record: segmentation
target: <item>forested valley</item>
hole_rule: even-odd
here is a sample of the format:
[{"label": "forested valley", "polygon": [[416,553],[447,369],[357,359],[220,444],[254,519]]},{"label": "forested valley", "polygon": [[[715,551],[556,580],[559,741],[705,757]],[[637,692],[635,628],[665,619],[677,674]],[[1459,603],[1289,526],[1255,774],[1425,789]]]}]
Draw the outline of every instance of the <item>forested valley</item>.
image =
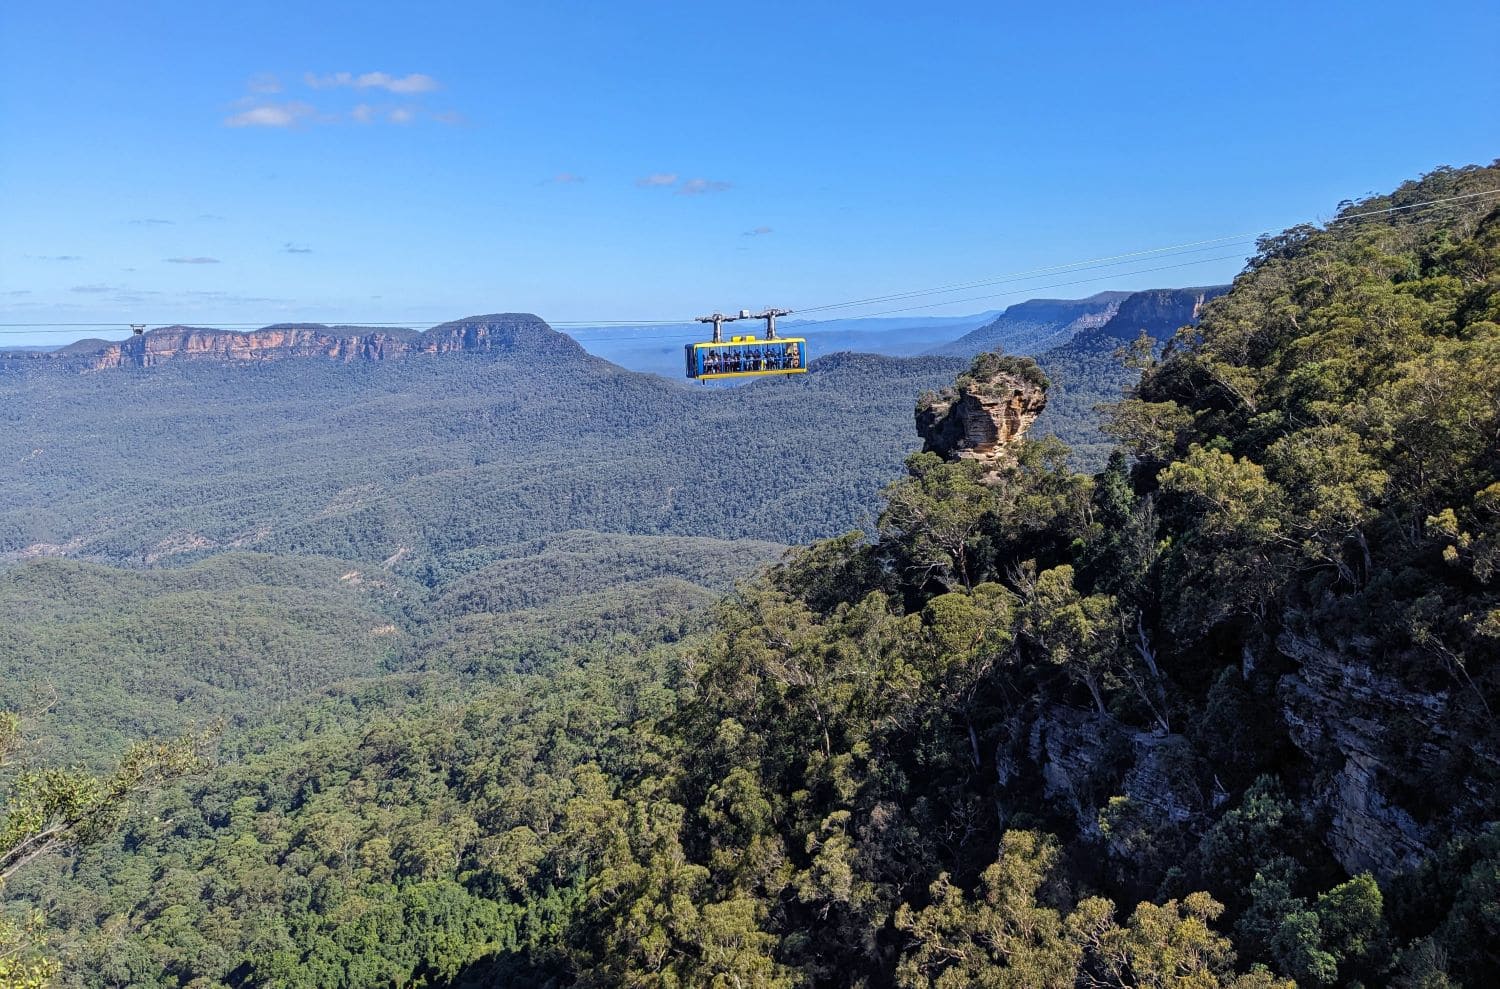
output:
[{"label": "forested valley", "polygon": [[[380,365],[192,366],[68,376],[34,365],[0,375],[0,454],[23,467],[0,517],[0,671],[0,783],[0,982],[77,987],[651,986],[1073,987],[1486,986],[1500,963],[1500,588],[1500,165],[1441,170],[1264,241],[1227,293],[1199,289],[1170,339],[1083,330],[1069,343],[1082,359],[829,357],[804,380],[693,394],[547,343],[541,369],[500,356]],[[1001,382],[1075,394],[990,461],[917,448],[910,410],[945,385],[958,400]]]}]

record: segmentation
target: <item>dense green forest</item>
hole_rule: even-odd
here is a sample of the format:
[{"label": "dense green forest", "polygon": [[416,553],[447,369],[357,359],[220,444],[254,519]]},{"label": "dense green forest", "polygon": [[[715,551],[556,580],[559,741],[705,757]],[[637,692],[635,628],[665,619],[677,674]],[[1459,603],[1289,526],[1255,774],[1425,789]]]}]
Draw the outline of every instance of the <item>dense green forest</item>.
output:
[{"label": "dense green forest", "polygon": [[[451,534],[390,515],[391,529],[335,526],[337,545],[298,522],[274,526],[269,544],[372,559],[421,530],[420,566],[393,569],[388,588],[327,588],[328,626],[303,626],[305,648],[381,616],[405,637],[403,669],[331,684],[225,733],[219,768],[174,782],[109,835],[32,864],[4,886],[15,906],[43,911],[65,986],[659,986],[1070,987],[1483,986],[1500,964],[1500,590],[1500,196],[1500,166],[1445,170],[1343,209],[1336,220],[1267,238],[1235,284],[1172,338],[1106,424],[1122,445],[1095,474],[1080,474],[1041,422],[1002,467],[917,453],[884,492],[869,530],[817,542],[740,585],[710,611],[672,608],[742,569],[745,559],[709,546],[651,547],[587,534],[518,548],[515,523],[459,523]],[[283,608],[270,562],[241,557],[148,579],[175,596],[214,583],[228,595]],[[441,446],[425,433],[402,497],[470,498],[463,469],[439,481]],[[547,483],[565,485],[591,467],[579,429]],[[93,544],[127,557],[153,543],[127,525]],[[246,471],[253,496],[316,499],[281,476],[264,488]],[[802,389],[770,389],[791,416],[818,392],[814,374]],[[34,580],[97,580],[90,568],[55,563]],[[812,520],[769,535],[742,520],[727,534],[790,541]],[[34,503],[7,525],[63,526]],[[91,612],[49,614],[50,636]],[[889,380],[871,373],[869,397],[888,394]],[[839,374],[881,364],[851,357]],[[600,559],[628,577],[612,587]]]},{"label": "dense green forest", "polygon": [[0,375],[0,461],[17,465],[0,508],[0,553],[58,552],[138,565],[179,562],[230,549],[390,563],[394,572],[431,583],[491,549],[574,529],[799,543],[872,523],[878,495],[912,447],[910,394],[950,379],[962,365],[950,359],[841,355],[818,362],[815,374],[732,389],[697,388],[616,368],[543,326],[544,341],[517,350],[420,356],[400,361],[340,363],[308,358],[232,365],[190,362],[84,373],[32,363]]},{"label": "dense green forest", "polygon": [[405,670],[445,670],[465,679],[538,664],[586,644],[595,650],[682,635],[698,613],[742,577],[785,551],[781,544],[679,537],[566,532],[505,548],[477,550],[462,559],[463,575],[427,585],[372,567],[326,558],[229,552],[183,567],[133,570],[63,559],[38,559],[0,570],[0,686],[0,709],[46,711],[33,722],[29,748],[40,761],[106,767],[131,739],[171,735],[221,720],[231,727],[256,723],[332,683]]}]

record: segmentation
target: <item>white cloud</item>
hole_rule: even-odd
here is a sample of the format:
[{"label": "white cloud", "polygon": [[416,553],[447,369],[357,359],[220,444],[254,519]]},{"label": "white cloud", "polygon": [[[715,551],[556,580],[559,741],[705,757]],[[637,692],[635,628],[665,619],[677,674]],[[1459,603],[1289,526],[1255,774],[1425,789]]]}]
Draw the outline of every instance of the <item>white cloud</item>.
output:
[{"label": "white cloud", "polygon": [[199,256],[192,257],[178,257],[163,259],[166,263],[198,265],[205,264],[216,264],[221,263],[219,259],[211,257]]},{"label": "white cloud", "polygon": [[321,76],[308,72],[304,77],[306,84],[313,88],[349,87],[359,89],[380,89],[399,94],[410,94],[430,92],[440,88],[440,84],[432,77],[421,73],[414,73],[399,77],[382,72],[370,72],[357,75],[347,72],[339,72]]},{"label": "white cloud", "polygon": [[683,181],[676,191],[680,195],[698,195],[708,193],[725,191],[731,188],[732,184],[728,182],[698,178]]},{"label": "white cloud", "polygon": [[678,180],[679,176],[675,173],[655,173],[639,179],[634,183],[639,187],[647,188],[654,187],[662,187],[674,185]]},{"label": "white cloud", "polygon": [[407,94],[430,92],[439,88],[438,81],[424,74],[414,73],[397,79],[384,73],[376,72],[361,75],[355,84],[361,88],[378,87],[394,93]]},{"label": "white cloud", "polygon": [[773,232],[772,228],[765,226],[759,226],[743,232],[743,236],[749,237],[767,235]]},{"label": "white cloud", "polygon": [[[247,84],[248,94],[230,103],[224,125],[235,127],[291,128],[306,125],[325,125],[347,122],[369,124],[383,122],[406,126],[426,119],[445,124],[460,124],[464,122],[462,115],[452,110],[437,112],[426,109],[414,98],[400,104],[382,103],[377,99],[359,102],[349,109],[323,105],[326,98],[312,103],[299,100],[277,101],[265,95],[283,90],[280,80],[270,74],[252,77]],[[339,72],[323,75],[305,73],[302,82],[313,90],[342,88],[378,96],[378,91],[415,98],[443,87],[432,77],[421,72],[398,76],[382,72],[353,73]]]},{"label": "white cloud", "polygon": [[313,88],[323,88],[352,85],[353,77],[351,73],[345,72],[335,73],[324,76],[319,76],[313,73],[309,72],[304,75],[304,83]]},{"label": "white cloud", "polygon": [[290,127],[306,122],[315,117],[316,111],[311,105],[295,101],[279,104],[267,104],[251,108],[226,118],[224,122],[228,127]]},{"label": "white cloud", "polygon": [[569,172],[562,172],[555,175],[551,181],[556,184],[576,184],[586,181],[585,177]]}]

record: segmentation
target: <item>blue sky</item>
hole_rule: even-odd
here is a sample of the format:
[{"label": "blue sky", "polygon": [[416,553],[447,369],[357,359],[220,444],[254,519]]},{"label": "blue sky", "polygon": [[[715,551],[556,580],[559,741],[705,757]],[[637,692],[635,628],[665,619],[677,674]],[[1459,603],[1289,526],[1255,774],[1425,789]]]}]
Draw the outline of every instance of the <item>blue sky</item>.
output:
[{"label": "blue sky", "polygon": [[[716,308],[773,305],[801,308],[1328,217],[1340,200],[1383,190],[1438,165],[1488,162],[1500,154],[1500,4],[1472,3],[722,3],[618,2],[134,4],[9,0],[0,12],[0,320],[243,323],[290,319],[428,322],[486,311],[529,310],[556,321],[685,318]],[[1159,272],[1124,265],[1097,282],[1049,290],[1046,277],[991,289],[1016,295],[976,301],[964,292],[922,314],[998,309],[1036,289],[1053,296],[1228,279],[1246,246],[1181,258],[1219,260]],[[69,338],[8,335],[0,344]]]}]

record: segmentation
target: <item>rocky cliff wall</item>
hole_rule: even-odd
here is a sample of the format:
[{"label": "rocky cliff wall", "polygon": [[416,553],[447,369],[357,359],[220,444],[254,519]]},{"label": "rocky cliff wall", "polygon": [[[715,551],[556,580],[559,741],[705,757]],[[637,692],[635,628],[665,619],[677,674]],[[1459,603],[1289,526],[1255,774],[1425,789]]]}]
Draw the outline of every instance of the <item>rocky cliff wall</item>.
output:
[{"label": "rocky cliff wall", "polygon": [[378,329],[308,325],[271,326],[245,333],[206,327],[171,326],[156,329],[121,341],[83,341],[54,352],[17,351],[0,354],[0,365],[21,361],[95,370],[121,367],[151,367],[178,361],[241,362],[312,358],[347,362],[387,360],[417,354],[508,351],[545,353],[584,352],[574,341],[553,330],[539,317],[529,314],[491,314],[445,323],[420,333],[409,329]]},{"label": "rocky cliff wall", "polygon": [[1146,290],[1133,293],[1121,302],[1112,317],[1097,330],[1099,334],[1132,341],[1143,332],[1158,340],[1167,340],[1179,327],[1197,324],[1205,304],[1229,291],[1228,285],[1192,288]]}]

